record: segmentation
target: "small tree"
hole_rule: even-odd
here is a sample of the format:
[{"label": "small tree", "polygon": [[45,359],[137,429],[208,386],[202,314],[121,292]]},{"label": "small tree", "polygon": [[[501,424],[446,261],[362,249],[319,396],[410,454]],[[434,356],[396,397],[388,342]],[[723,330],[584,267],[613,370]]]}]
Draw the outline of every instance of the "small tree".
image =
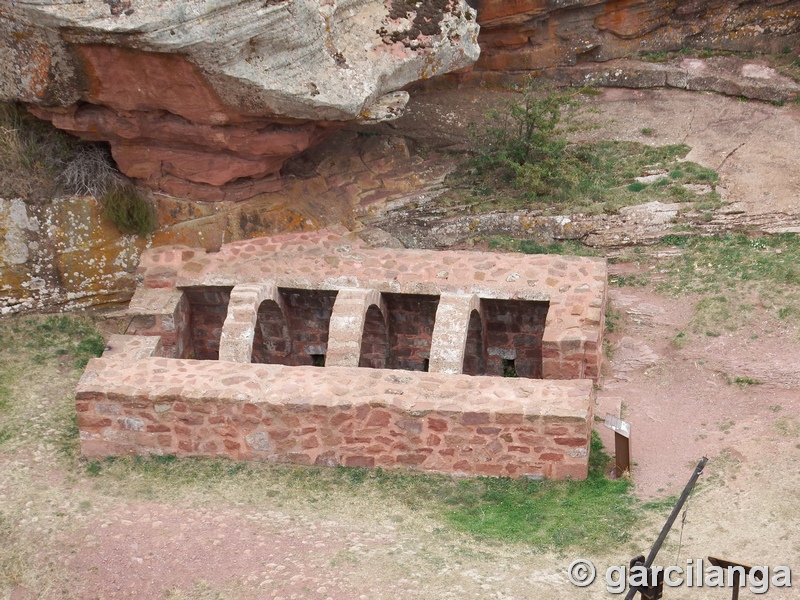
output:
[{"label": "small tree", "polygon": [[574,90],[565,91],[544,87],[529,76],[518,89],[520,96],[507,102],[502,108],[488,111],[485,129],[473,130],[474,148],[475,153],[473,163],[478,175],[485,178],[497,176],[521,189],[531,196],[559,196],[561,192],[575,185],[580,177],[580,164],[568,151],[568,133],[588,127],[578,117],[582,103]]}]

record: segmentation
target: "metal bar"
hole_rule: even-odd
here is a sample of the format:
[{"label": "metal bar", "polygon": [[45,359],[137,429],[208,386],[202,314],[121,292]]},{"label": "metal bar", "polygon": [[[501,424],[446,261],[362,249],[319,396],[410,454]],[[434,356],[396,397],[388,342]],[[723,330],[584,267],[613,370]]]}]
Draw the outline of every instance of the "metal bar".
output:
[{"label": "metal bar", "polygon": [[[682,493],[675,505],[645,561],[645,566],[648,570],[651,567],[654,560],[683,506],[688,498],[697,480],[701,474],[707,462],[707,457],[702,457],[698,463],[694,471]],[[632,600],[636,593],[636,589],[629,589],[624,600]]]},{"label": "metal bar", "polygon": [[630,442],[629,438],[615,431],[615,461],[617,472],[617,476],[622,477],[625,472],[630,470],[630,450],[629,446]]}]

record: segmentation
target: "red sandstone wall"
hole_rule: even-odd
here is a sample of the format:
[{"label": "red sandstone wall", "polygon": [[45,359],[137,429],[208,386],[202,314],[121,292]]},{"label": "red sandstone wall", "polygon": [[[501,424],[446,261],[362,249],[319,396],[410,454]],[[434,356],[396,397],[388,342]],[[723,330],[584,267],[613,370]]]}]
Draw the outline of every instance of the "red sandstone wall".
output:
[{"label": "red sandstone wall", "polygon": [[365,316],[364,326],[358,366],[370,368],[386,368],[387,361],[389,356],[388,337],[388,330],[385,318],[378,306],[372,304],[369,308]]},{"label": "red sandstone wall", "polygon": [[542,338],[549,306],[547,302],[529,302],[514,300],[489,300],[485,299],[481,301],[486,322],[487,340],[486,374],[490,375],[503,376],[503,352],[513,352],[516,372],[519,377],[542,378]]},{"label": "red sandstone wall", "polygon": [[388,312],[390,349],[387,367],[415,371],[423,371],[430,354],[431,341],[439,298],[435,295],[391,294],[383,294]]},{"label": "red sandstone wall", "polygon": [[159,402],[95,395],[80,397],[77,404],[79,430],[103,439],[81,441],[84,456],[95,457],[130,454],[173,454],[179,456],[224,456],[238,460],[263,460],[304,465],[393,468],[403,466],[448,473],[493,476],[541,475],[548,478],[585,478],[587,474],[586,454],[569,455],[587,446],[587,421],[550,416],[528,421],[520,414],[458,413],[434,411],[424,416],[413,416],[389,406],[361,405],[345,409],[313,406],[301,411],[277,404],[236,404],[214,401],[201,403]]},{"label": "red sandstone wall", "polygon": [[594,61],[601,62],[626,56],[633,56],[642,51],[677,50],[683,47],[702,49],[707,48],[742,51],[780,52],[797,44],[800,30],[800,2],[793,0],[778,0],[767,2],[672,0],[582,0],[569,3],[537,0],[474,0],[470,3],[478,9],[481,55],[474,67],[474,71],[527,71]]},{"label": "red sandstone wall", "polygon": [[[76,403],[83,455],[93,457],[132,454],[173,454],[179,456],[223,456],[238,460],[257,460],[304,465],[367,467],[410,467],[424,471],[491,476],[540,476],[557,479],[586,477],[594,398],[590,381],[550,382],[500,378],[492,380],[467,376],[334,367],[324,369],[155,358],[136,360],[122,355],[109,359],[92,359],[78,388]],[[124,376],[126,384],[115,383]]]},{"label": "red sandstone wall", "polygon": [[189,306],[189,324],[188,328],[191,338],[190,357],[205,360],[217,360],[219,356],[219,347],[222,329],[227,313],[228,304],[232,287],[216,287],[211,286],[188,288],[184,290]]}]

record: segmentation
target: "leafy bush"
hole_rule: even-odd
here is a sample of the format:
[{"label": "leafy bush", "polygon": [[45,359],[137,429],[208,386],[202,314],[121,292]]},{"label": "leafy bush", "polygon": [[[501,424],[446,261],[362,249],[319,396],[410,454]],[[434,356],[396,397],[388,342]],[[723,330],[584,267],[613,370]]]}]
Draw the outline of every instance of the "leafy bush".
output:
[{"label": "leafy bush", "polygon": [[[701,183],[712,188],[703,198],[713,202],[712,210],[720,201],[714,189],[718,176],[716,172],[691,162],[682,160],[691,149],[685,145],[650,146],[636,142],[604,141],[573,143],[569,141],[569,133],[590,128],[586,121],[581,90],[561,91],[537,87],[528,80],[518,96],[487,114],[485,127],[473,129],[474,153],[465,175],[472,192],[470,197],[457,199],[460,207],[467,202],[474,213],[484,210],[520,210],[571,211],[595,214],[616,212],[622,207],[658,199],[669,202],[697,201],[697,194],[685,186]],[[636,178],[663,173],[655,185],[647,185]]]},{"label": "leafy bush", "polygon": [[115,184],[100,198],[106,218],[117,226],[121,232],[131,234],[146,235],[152,232],[157,226],[155,213],[149,202],[133,184]]},{"label": "leafy bush", "polygon": [[575,185],[580,173],[578,161],[567,150],[568,145],[567,134],[587,126],[577,119],[581,105],[577,92],[548,89],[536,84],[529,77],[522,86],[520,99],[510,101],[500,110],[492,110],[487,115],[487,124],[484,130],[473,129],[475,155],[472,164],[480,176],[493,175],[526,191],[529,195],[538,196],[552,195]]}]

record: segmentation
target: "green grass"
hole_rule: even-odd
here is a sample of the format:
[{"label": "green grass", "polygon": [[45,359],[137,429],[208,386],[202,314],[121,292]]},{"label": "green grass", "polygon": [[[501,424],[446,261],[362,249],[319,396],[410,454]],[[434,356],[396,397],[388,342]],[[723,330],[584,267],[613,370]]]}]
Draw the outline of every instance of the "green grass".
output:
[{"label": "green grass", "polygon": [[671,340],[670,344],[676,349],[679,350],[685,347],[689,342],[689,337],[685,332],[680,332]]},{"label": "green grass", "polygon": [[26,317],[15,319],[9,327],[3,327],[2,337],[13,335],[21,340],[23,347],[31,353],[32,359],[36,364],[66,356],[72,359],[76,368],[82,369],[90,358],[101,355],[105,346],[102,338],[95,328],[92,320],[86,317],[67,315],[52,315],[45,317]]},{"label": "green grass", "polygon": [[552,254],[582,256],[600,256],[599,252],[577,241],[571,241],[542,243],[535,240],[522,240],[513,238],[509,236],[494,236],[488,240],[488,249],[503,252],[518,252],[528,254]]},{"label": "green grass", "polygon": [[483,479],[476,482],[460,482],[458,493],[447,500],[455,506],[447,513],[447,520],[458,528],[480,536],[522,542],[544,548],[561,550],[570,547],[598,549],[628,541],[637,519],[637,511],[630,493],[632,483],[627,479],[610,480],[604,475],[610,460],[598,438],[593,436],[589,478],[580,482],[559,482],[498,479]]},{"label": "green grass", "polygon": [[760,385],[764,382],[753,378],[747,377],[737,376],[735,377],[728,377],[728,384],[735,384],[741,387],[744,387],[752,385]]},{"label": "green grass", "polygon": [[446,476],[356,468],[305,468],[236,462],[223,459],[177,459],[172,456],[124,457],[82,462],[84,472],[93,479],[96,487],[129,497],[158,498],[162,495],[194,487],[217,491],[251,488],[253,493],[294,502],[301,497],[305,503],[318,504],[335,494],[345,493],[354,500],[368,498],[375,502],[400,502],[415,511],[422,511],[457,530],[488,539],[522,543],[540,549],[561,549],[570,548],[599,549],[628,540],[642,512],[631,494],[632,482],[627,479],[610,480],[605,476],[610,460],[596,434],[592,439],[589,477],[584,481],[558,481],[497,478],[456,479]]},{"label": "green grass", "polygon": [[[597,127],[583,120],[585,105],[578,94],[537,87],[534,82],[528,81],[516,99],[488,112],[482,127],[473,127],[473,154],[450,179],[448,187],[464,189],[466,193],[453,189],[436,200],[442,206],[457,206],[460,213],[466,209],[473,213],[494,210],[541,210],[545,213],[584,212],[592,214],[615,213],[622,207],[659,199],[682,202],[696,199],[697,194],[685,188],[687,184],[708,183],[713,187],[718,177],[715,172],[694,163],[682,161],[691,148],[682,144],[656,147],[634,142],[606,141],[576,144],[569,141],[569,133]],[[655,186],[635,180],[640,177],[659,173],[666,175]],[[642,128],[643,135],[652,135],[652,128]]]},{"label": "green grass", "polygon": [[155,211],[141,191],[132,184],[113,185],[100,199],[104,212],[105,217],[115,225],[123,233],[145,236],[154,231],[157,227],[157,223]]},{"label": "green grass", "polygon": [[[458,205],[461,212],[467,204],[467,210],[474,213],[496,210],[541,210],[546,214],[562,213],[568,211],[595,214],[618,212],[620,208],[655,200],[666,202],[687,202],[701,199],[719,204],[719,197],[713,189],[718,179],[717,173],[698,164],[681,160],[691,149],[685,145],[671,145],[655,147],[635,142],[603,141],[567,147],[567,152],[574,164],[572,182],[547,195],[532,194],[510,180],[490,175],[475,175],[464,169],[450,183],[455,187],[466,189],[466,193],[457,191],[443,196],[439,203]],[[713,188],[711,193],[700,196],[682,186],[688,184],[708,184]],[[652,185],[634,180],[654,172],[664,172],[664,177]]]},{"label": "green grass", "polygon": [[606,332],[613,333],[619,330],[622,318],[622,313],[613,306],[610,300],[606,304],[605,327]]},{"label": "green grass", "polygon": [[800,423],[793,417],[786,417],[778,420],[775,424],[776,429],[782,436],[789,437],[796,437],[800,436]]},{"label": "green grass", "polygon": [[800,239],[794,234],[782,234],[765,237],[751,238],[743,234],[730,234],[708,237],[672,235],[663,237],[661,245],[683,249],[683,253],[663,266],[668,276],[667,281],[661,286],[662,290],[676,292],[719,293],[731,290],[741,290],[744,285],[797,286],[800,282]]},{"label": "green grass", "polygon": [[[25,439],[20,433],[30,434],[32,419],[36,421],[36,427],[46,427],[56,437],[55,444],[65,455],[74,456],[78,433],[73,402],[59,398],[41,397],[35,390],[57,388],[62,382],[74,379],[90,358],[101,355],[105,345],[91,318],[69,315],[33,315],[9,317],[0,321],[0,448],[12,440],[16,443]],[[43,402],[49,405],[43,412]],[[35,400],[36,406],[30,405]]]},{"label": "green grass", "polygon": [[[443,531],[459,532],[493,541],[517,543],[534,550],[587,550],[607,548],[629,540],[648,514],[631,494],[632,483],[628,479],[610,480],[605,477],[610,461],[595,433],[591,445],[589,477],[584,481],[543,481],[484,478],[460,479],[447,476],[372,469],[305,467],[234,461],[216,458],[179,459],[174,456],[126,457],[92,460],[80,457],[73,396],[69,393],[85,359],[102,349],[89,340],[99,339],[89,318],[54,315],[9,318],[0,322],[1,339],[0,366],[9,369],[10,403],[0,417],[13,416],[13,447],[9,449],[3,439],[5,429],[0,428],[0,449],[4,452],[24,452],[41,445],[44,438],[51,449],[50,460],[57,461],[71,489],[91,489],[91,503],[79,494],[70,511],[94,512],[103,504],[148,500],[185,505],[269,506],[291,510],[306,505],[322,516],[332,506],[355,506],[371,515],[375,506],[403,508],[397,512],[423,515]],[[58,385],[50,389],[47,379],[57,373]],[[35,384],[35,393],[25,394],[27,380]]]},{"label": "green grass", "polygon": [[624,275],[621,274],[609,276],[609,282],[611,285],[615,285],[619,287],[645,287],[651,283],[651,278],[649,274],[634,274]]},{"label": "green grass", "polygon": [[751,238],[743,234],[730,234],[706,237],[671,234],[662,238],[661,245],[682,250],[681,254],[659,265],[659,272],[665,276],[655,287],[659,291],[681,296],[688,293],[700,295],[692,321],[693,332],[717,337],[724,330],[732,331],[751,321],[764,309],[771,311],[775,318],[791,323],[800,324],[800,238],[793,233]]}]

